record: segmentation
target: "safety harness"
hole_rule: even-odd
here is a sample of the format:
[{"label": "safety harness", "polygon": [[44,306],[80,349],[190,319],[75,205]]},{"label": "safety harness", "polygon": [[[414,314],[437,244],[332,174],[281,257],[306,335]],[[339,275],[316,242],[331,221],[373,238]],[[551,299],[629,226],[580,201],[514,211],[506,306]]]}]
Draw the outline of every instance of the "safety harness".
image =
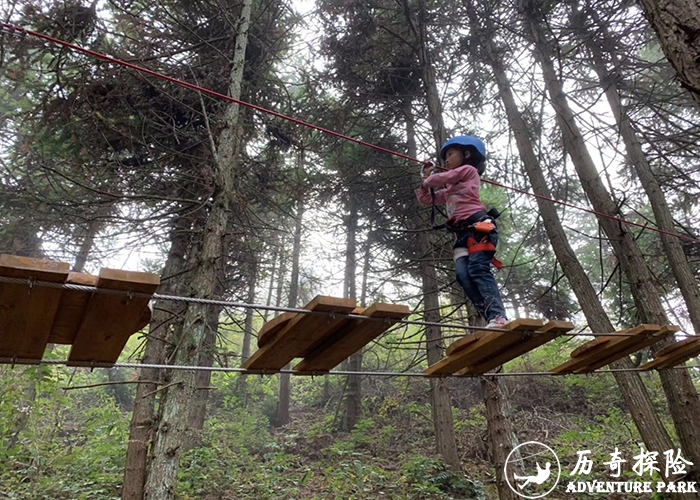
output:
[{"label": "safety harness", "polygon": [[[496,253],[496,247],[492,240],[492,235],[497,229],[495,221],[501,214],[495,207],[488,211],[483,210],[476,213],[464,220],[447,219],[446,224],[436,225],[436,215],[438,211],[444,215],[437,206],[435,190],[430,188],[432,201],[431,214],[431,228],[437,230],[444,228],[456,234],[456,241],[454,247],[466,247],[469,255],[474,253],[487,251]],[[433,162],[425,162],[421,167],[420,175],[423,179],[425,167],[434,167]],[[503,269],[503,264],[494,256],[491,263],[498,269]]]},{"label": "safety harness", "polygon": [[[483,210],[476,213],[464,220],[455,220],[452,218],[448,219],[445,225],[447,230],[456,234],[456,241],[454,247],[466,247],[469,255],[479,252],[496,252],[496,247],[493,242],[492,238],[492,234],[498,230],[495,221],[500,215],[499,211],[494,208],[488,211]],[[498,269],[503,269],[503,264],[494,256],[491,263]]]}]

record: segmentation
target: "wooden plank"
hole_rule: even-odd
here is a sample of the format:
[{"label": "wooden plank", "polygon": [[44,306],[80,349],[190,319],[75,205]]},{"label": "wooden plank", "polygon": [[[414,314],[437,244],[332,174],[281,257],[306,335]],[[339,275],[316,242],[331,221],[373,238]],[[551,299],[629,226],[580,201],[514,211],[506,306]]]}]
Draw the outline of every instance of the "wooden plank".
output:
[{"label": "wooden plank", "polygon": [[506,332],[498,332],[492,331],[478,341],[457,353],[462,363],[466,363],[465,367],[471,364],[484,362],[501,353],[508,351],[511,347],[532,337],[534,331],[538,330],[544,326],[543,321],[526,318],[522,318],[506,324],[503,329],[511,330]]},{"label": "wooden plank", "polygon": [[[352,318],[343,318],[343,320],[338,322],[337,324],[327,330],[324,335],[320,336],[315,342],[307,345],[304,349],[300,350],[297,357],[305,358],[330,339],[338,337],[338,332],[347,328],[351,324],[359,320]],[[361,315],[365,310],[364,308],[356,307],[350,313],[354,315]]]},{"label": "wooden plank", "polygon": [[259,348],[262,347],[274,339],[277,333],[283,329],[291,319],[295,317],[297,313],[291,312],[286,312],[265,323],[258,334],[257,343]]},{"label": "wooden plank", "polygon": [[[476,341],[490,333],[497,333],[490,330],[480,330],[475,333],[469,334],[451,344],[446,350],[446,355],[451,355],[467,347]],[[538,322],[537,324],[541,326],[542,322],[538,320],[534,320],[527,318],[519,318],[509,322],[503,326],[503,329],[508,330],[518,330],[521,326],[527,330],[531,329],[528,324],[535,325],[531,322]]]},{"label": "wooden plank", "polygon": [[657,353],[654,359],[641,366],[640,369],[645,370],[660,369],[669,368],[684,363],[700,354],[700,339],[696,338],[688,338],[668,346]]},{"label": "wooden plank", "polygon": [[[78,329],[69,357],[69,364],[90,362],[111,363],[116,362],[128,339],[135,331],[149,302],[150,298],[130,297],[126,295],[95,293],[90,297],[81,323]],[[101,269],[95,288],[143,293],[152,295],[161,283],[158,274],[108,269]]]},{"label": "wooden plank", "polygon": [[[655,357],[659,358],[663,356],[669,355],[678,350],[682,348],[686,345],[690,344],[696,341],[700,341],[700,339],[694,338],[687,338],[683,340],[675,342],[663,348],[655,353]],[[674,331],[679,331],[680,329],[679,327],[675,327],[679,329]]]},{"label": "wooden plank", "polygon": [[446,355],[449,356],[456,353],[461,350],[464,349],[489,333],[489,331],[475,331],[477,332],[470,333],[459,339],[454,342],[448,346],[445,352]]},{"label": "wooden plank", "polygon": [[64,283],[68,274],[70,266],[66,263],[47,259],[40,259],[4,254],[0,254],[0,276],[10,277],[24,279],[32,278],[39,281],[43,281]]},{"label": "wooden plank", "polygon": [[524,318],[509,322],[502,326],[503,332],[487,331],[480,331],[476,334],[482,334],[478,340],[448,356],[426,369],[425,373],[429,375],[436,375],[451,374],[463,369],[471,364],[479,363],[518,341],[522,339],[524,335],[531,335],[531,332],[542,327],[544,323],[540,320]]},{"label": "wooden plank", "polygon": [[[86,291],[65,289],[63,292],[49,337],[48,342],[59,344],[72,344],[74,340],[81,322],[90,297],[92,293]],[[90,274],[70,272],[65,283],[96,287],[97,283],[98,277]]]},{"label": "wooden plank", "polygon": [[645,370],[660,369],[664,369],[679,365],[699,355],[700,353],[700,342],[697,342],[696,339],[687,339],[689,342],[681,348],[670,354],[660,357],[658,356],[641,366],[640,369]]},{"label": "wooden plank", "polygon": [[[673,332],[666,327],[660,327],[657,325],[641,325],[631,331],[636,332],[637,328],[641,330],[637,336],[619,340],[613,346],[611,342],[608,348],[603,355],[595,359],[584,369],[577,371],[577,373],[588,373],[607,365],[626,356],[650,346],[662,340]],[[655,332],[653,328],[659,328]]]},{"label": "wooden plank", "polygon": [[86,286],[96,287],[98,279],[97,276],[85,273],[75,272],[70,272],[67,279],[66,283],[77,285]]},{"label": "wooden plank", "polygon": [[[592,355],[595,351],[600,351],[605,348],[605,344],[609,342],[612,339],[609,337],[599,337],[575,349],[571,354],[571,358],[577,358],[581,359],[588,356]],[[627,331],[623,331],[619,333],[627,333]]]},{"label": "wooden plank", "polygon": [[[49,335],[63,291],[59,289],[23,284],[0,283],[0,357],[40,361],[46,348]],[[0,276],[57,283],[64,283],[69,274],[69,264],[61,262],[0,254]]]},{"label": "wooden plank", "polygon": [[[626,355],[621,353],[631,349],[630,353],[639,349],[635,347],[645,340],[649,340],[649,334],[658,333],[661,328],[657,325],[641,325],[633,329],[612,333],[607,336],[596,338],[573,351],[571,360],[558,366],[551,370],[552,373],[584,373],[592,371],[591,366],[603,361],[609,363]],[[659,340],[652,340],[652,344]]]},{"label": "wooden plank", "polygon": [[387,321],[381,321],[354,319],[332,335],[322,344],[315,349],[301,362],[294,367],[295,372],[310,372],[329,371],[383,333],[397,322],[410,314],[409,306],[379,303],[375,303],[369,308],[359,313],[370,318],[385,318]]},{"label": "wooden plank", "polygon": [[456,375],[482,374],[494,369],[552,340],[561,335],[570,331],[574,328],[574,323],[563,321],[550,321],[531,335],[529,338],[525,338],[513,345],[507,350],[486,359],[482,362],[467,367],[457,372]]},{"label": "wooden plank", "polygon": [[277,332],[274,339],[259,349],[243,364],[243,368],[254,370],[278,371],[306,350],[322,341],[350,319],[346,316],[356,308],[355,299],[346,299],[324,296],[317,296],[308,304],[304,308],[312,311],[334,313],[334,315],[325,315],[297,313],[294,318],[288,321],[285,327]]},{"label": "wooden plank", "polygon": [[598,356],[602,355],[609,342],[616,342],[620,339],[629,338],[629,334],[634,333],[630,330],[623,330],[618,332],[613,332],[608,336],[598,337],[574,350],[571,354],[571,360],[556,367],[551,371],[555,373],[574,373],[575,371],[586,367],[588,363]]}]

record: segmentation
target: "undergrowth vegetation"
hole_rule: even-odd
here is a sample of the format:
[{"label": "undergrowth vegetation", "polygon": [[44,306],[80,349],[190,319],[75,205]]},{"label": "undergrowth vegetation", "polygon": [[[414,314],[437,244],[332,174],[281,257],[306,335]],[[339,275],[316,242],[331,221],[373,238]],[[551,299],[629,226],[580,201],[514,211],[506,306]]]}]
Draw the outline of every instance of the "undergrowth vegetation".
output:
[{"label": "undergrowth vegetation", "polygon": [[[297,499],[491,499],[497,496],[480,381],[469,379],[448,380],[453,398],[455,428],[463,466],[461,473],[453,473],[435,453],[428,380],[412,378],[367,379],[363,386],[363,416],[351,432],[342,431],[342,411],[338,411],[344,380],[340,377],[294,378],[292,424],[277,429],[273,425],[277,387],[277,377],[246,377],[244,398],[240,394],[239,375],[215,374],[207,421],[199,442],[184,454],[179,475],[178,497],[182,499],[266,500]],[[16,367],[0,367],[0,499],[83,499],[108,500],[119,499],[129,433],[130,412],[120,407],[110,385],[85,387],[106,382],[105,372],[54,366]],[[639,437],[611,375],[587,377],[528,377],[501,379],[512,406],[514,427],[519,441],[536,440],[549,444],[560,456],[564,478],[574,467],[578,450],[591,449],[593,459],[601,464],[616,447],[627,453],[639,452]],[[526,356],[508,369],[518,371],[537,367],[547,352]],[[662,406],[656,375],[643,375],[656,403]],[[604,471],[596,470],[591,478],[605,480]],[[133,398],[135,384],[127,384],[129,396]],[[134,372],[124,370],[127,381],[133,380]]]}]

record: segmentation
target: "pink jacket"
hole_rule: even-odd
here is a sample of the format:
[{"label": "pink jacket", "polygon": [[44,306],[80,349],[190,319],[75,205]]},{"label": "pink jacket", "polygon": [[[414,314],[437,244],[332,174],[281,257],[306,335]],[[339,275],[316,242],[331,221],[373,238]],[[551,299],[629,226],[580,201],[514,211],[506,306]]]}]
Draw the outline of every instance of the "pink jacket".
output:
[{"label": "pink jacket", "polygon": [[435,204],[445,204],[449,218],[456,220],[463,220],[479,211],[486,210],[479,197],[480,179],[476,168],[470,165],[465,165],[445,172],[434,174],[424,180],[420,188],[415,191],[419,202],[428,205],[434,203],[429,188],[447,187],[435,191]]}]

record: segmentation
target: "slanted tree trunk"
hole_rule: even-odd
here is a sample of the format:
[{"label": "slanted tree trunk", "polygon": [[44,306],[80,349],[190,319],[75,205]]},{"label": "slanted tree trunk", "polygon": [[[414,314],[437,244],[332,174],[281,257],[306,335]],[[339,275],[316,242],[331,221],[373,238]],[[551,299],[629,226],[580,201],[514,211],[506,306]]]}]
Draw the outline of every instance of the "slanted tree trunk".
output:
[{"label": "slanted tree trunk", "polygon": [[696,102],[700,106],[700,4],[694,0],[638,0],[646,16],[657,35],[662,49],[665,55],[677,72],[681,85],[689,91]]},{"label": "slanted tree trunk", "polygon": [[[672,233],[676,232],[672,214],[663,191],[660,186],[644,153],[636,132],[620,96],[618,85],[621,81],[622,77],[614,52],[609,52],[615,71],[608,71],[605,62],[605,57],[598,44],[593,42],[591,33],[586,33],[586,28],[581,14],[573,16],[574,28],[582,34],[587,47],[593,56],[593,65],[616,121],[621,136],[624,142],[628,158],[635,170],[650,201],[656,222],[661,230]],[[700,335],[700,289],[679,239],[661,232],[660,237],[674,275],[686,304],[690,319],[696,333]],[[603,33],[603,44],[611,46],[607,33]],[[591,14],[600,25],[597,13],[592,10]],[[700,29],[700,7],[697,20]],[[698,54],[700,58],[700,44],[698,44]],[[697,67],[700,76],[700,63]]]},{"label": "slanted tree trunk", "polygon": [[93,219],[88,222],[88,226],[86,230],[74,264],[73,270],[76,272],[83,272],[86,263],[90,252],[94,244],[94,240],[99,229],[100,225],[99,220]]},{"label": "slanted tree trunk", "polygon": [[[212,374],[210,370],[200,370],[195,373],[195,388],[194,397],[190,404],[188,423],[190,434],[184,450],[192,448],[201,442],[202,432],[206,418],[206,409],[209,398],[209,390]],[[211,305],[206,310],[206,323],[205,336],[198,357],[198,364],[202,366],[212,366],[214,362],[217,336],[221,313],[224,307]],[[225,271],[222,266],[218,271],[218,275],[214,289],[217,296],[222,296],[224,292],[222,285],[225,281]],[[228,255],[226,242],[222,255]]]},{"label": "slanted tree trunk", "polygon": [[[621,217],[618,208],[605,188],[588,151],[552,62],[552,49],[544,35],[535,11],[528,11],[526,18],[536,49],[535,54],[541,65],[547,90],[556,113],[567,151],[573,163],[584,190],[596,211],[610,216]],[[600,215],[598,220],[612,247],[629,284],[638,312],[644,322],[664,325],[668,322],[659,293],[655,286],[652,274],[648,268],[642,252],[628,226]],[[696,464],[700,462],[700,399],[686,370],[661,370],[659,373],[675,427],[679,437],[685,458]],[[675,342],[672,337],[651,347],[653,351]]]},{"label": "slanted tree trunk", "polygon": [[[288,306],[291,308],[296,308],[297,304],[299,285],[299,265],[301,249],[301,241],[303,225],[303,216],[305,208],[303,203],[300,199],[297,203],[297,209],[294,234],[292,258],[292,267],[290,281],[290,288]],[[289,412],[291,396],[291,378],[289,373],[280,373],[280,394],[276,424],[278,426],[286,425],[290,420]],[[291,364],[285,366],[286,371],[290,369]]]},{"label": "slanted tree trunk", "polygon": [[[519,154],[535,194],[541,197],[537,201],[544,227],[558,261],[567,277],[592,330],[599,332],[612,332],[613,328],[592,285],[569,243],[554,205],[541,198],[552,198],[532,145],[534,141],[529,135],[529,129],[518,109],[505,71],[502,64],[503,59],[488,35],[488,24],[481,18],[477,23],[472,12],[472,28],[481,34],[480,40],[483,51],[478,54],[481,60],[492,68],[502,102],[517,144]],[[642,439],[649,450],[666,450],[672,447],[671,439],[659,419],[640,376],[635,373],[615,372],[614,375]],[[632,365],[628,358],[611,364],[611,368],[627,368]],[[696,498],[689,494],[686,498]]]},{"label": "slanted tree trunk", "polygon": [[[214,154],[215,164],[215,187],[212,196],[211,209],[204,227],[198,266],[193,270],[191,291],[195,297],[214,298],[216,281],[219,271],[223,266],[222,246],[227,228],[230,204],[235,192],[235,170],[240,146],[239,105],[231,102],[225,112],[226,128],[222,131]],[[161,500],[174,500],[180,456],[188,434],[188,405],[192,401],[195,390],[195,377],[193,372],[184,370],[173,370],[169,387],[162,390],[162,417],[156,435],[153,451],[154,458],[146,482],[146,498]],[[176,364],[197,364],[206,337],[207,321],[206,304],[189,303],[185,315],[182,335],[178,342],[174,359]],[[252,0],[244,0],[239,20],[230,78],[229,93],[232,98],[240,98],[251,13]]]},{"label": "slanted tree trunk", "polygon": [[[152,440],[152,436],[157,424],[155,411],[156,391],[161,374],[160,370],[153,368],[141,368],[137,379],[142,383],[137,385],[131,422],[121,500],[140,500],[144,498],[144,489],[147,467],[148,453]],[[141,362],[145,364],[164,364],[166,359],[167,346],[172,333],[180,328],[185,306],[178,302],[159,302],[155,305],[143,356]],[[186,263],[185,253],[189,245],[188,231],[183,219],[178,219],[171,235],[171,245],[162,274],[164,278],[158,293],[177,296],[182,290],[181,279]]]}]

